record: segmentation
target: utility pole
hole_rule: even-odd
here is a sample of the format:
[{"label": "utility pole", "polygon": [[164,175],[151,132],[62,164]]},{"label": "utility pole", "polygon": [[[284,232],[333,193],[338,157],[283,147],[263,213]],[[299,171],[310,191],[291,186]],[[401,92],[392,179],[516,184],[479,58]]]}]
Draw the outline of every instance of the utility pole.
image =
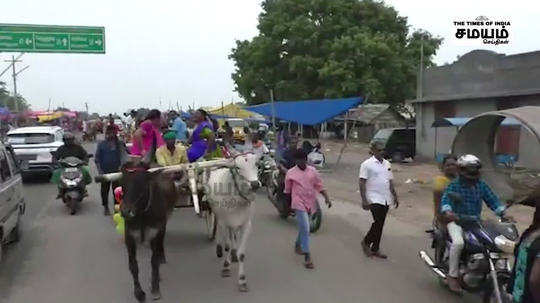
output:
[{"label": "utility pole", "polygon": [[4,62],[8,62],[11,63],[0,75],[0,76],[4,74],[11,66],[12,70],[12,76],[13,80],[14,92],[13,90],[14,100],[15,112],[19,112],[18,98],[17,85],[16,81],[19,74],[28,68],[30,67],[28,66],[27,66],[17,72],[15,64],[18,62],[22,62],[22,60],[18,60],[23,56],[24,53],[21,53],[16,59],[14,55],[13,55],[11,60],[4,60]]},{"label": "utility pole", "polygon": [[51,98],[49,98],[49,100],[47,112],[50,112],[51,104]]},{"label": "utility pole", "polygon": [[87,114],[89,110],[88,107],[88,102],[85,102],[86,113],[87,111]]}]

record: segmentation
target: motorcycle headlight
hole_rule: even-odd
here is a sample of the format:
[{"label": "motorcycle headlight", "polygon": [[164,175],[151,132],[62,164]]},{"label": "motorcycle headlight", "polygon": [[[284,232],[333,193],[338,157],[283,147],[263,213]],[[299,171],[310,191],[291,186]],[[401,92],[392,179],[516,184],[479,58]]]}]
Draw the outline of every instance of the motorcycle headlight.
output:
[{"label": "motorcycle headlight", "polygon": [[494,240],[496,246],[502,251],[506,253],[512,254],[514,252],[515,246],[515,242],[509,239],[502,235],[498,235]]}]

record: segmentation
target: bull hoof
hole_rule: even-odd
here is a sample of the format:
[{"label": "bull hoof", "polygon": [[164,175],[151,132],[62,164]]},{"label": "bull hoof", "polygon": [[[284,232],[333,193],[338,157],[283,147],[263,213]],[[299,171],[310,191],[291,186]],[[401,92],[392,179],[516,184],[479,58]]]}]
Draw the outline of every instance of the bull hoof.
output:
[{"label": "bull hoof", "polygon": [[154,301],[162,299],[161,298],[161,294],[159,290],[155,291],[152,291],[152,298]]},{"label": "bull hoof", "polygon": [[134,294],[136,298],[139,302],[144,302],[146,297],[146,296],[145,292],[141,289],[136,289],[134,292]]},{"label": "bull hoof", "polygon": [[238,263],[237,249],[236,251],[236,249],[232,249],[231,252],[231,261],[234,263]]},{"label": "bull hoof", "polygon": [[239,291],[242,292],[249,292],[249,288],[247,284],[248,283],[241,283],[243,284],[239,284]]},{"label": "bull hoof", "polygon": [[216,254],[218,258],[221,258],[223,255],[223,249],[221,245],[217,245],[216,248]]},{"label": "bull hoof", "polygon": [[221,276],[224,277],[230,277],[231,275],[231,270],[229,269],[222,269]]}]

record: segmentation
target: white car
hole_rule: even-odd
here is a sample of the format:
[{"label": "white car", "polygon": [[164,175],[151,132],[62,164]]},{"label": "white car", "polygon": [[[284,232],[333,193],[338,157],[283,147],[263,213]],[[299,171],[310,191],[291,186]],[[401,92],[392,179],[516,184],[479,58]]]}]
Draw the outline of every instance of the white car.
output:
[{"label": "white car", "polygon": [[63,145],[63,135],[64,131],[61,127],[53,126],[43,126],[39,127],[25,127],[12,130],[7,133],[7,142],[12,146],[18,161],[23,161],[27,163],[22,170],[23,176],[35,173],[51,173],[54,169],[52,152],[56,152],[59,147]]}]

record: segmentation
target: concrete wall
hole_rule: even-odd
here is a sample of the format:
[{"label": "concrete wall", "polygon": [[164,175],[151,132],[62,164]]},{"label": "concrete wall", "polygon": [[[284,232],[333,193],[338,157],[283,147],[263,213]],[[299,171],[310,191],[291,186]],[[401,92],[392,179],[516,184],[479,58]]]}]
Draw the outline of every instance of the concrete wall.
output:
[{"label": "concrete wall", "polygon": [[445,100],[465,98],[481,98],[495,96],[520,95],[524,92],[540,91],[540,51],[507,56],[490,51],[482,50],[475,50],[464,55],[457,61],[449,65],[429,68],[424,71],[422,97],[427,100]]}]

